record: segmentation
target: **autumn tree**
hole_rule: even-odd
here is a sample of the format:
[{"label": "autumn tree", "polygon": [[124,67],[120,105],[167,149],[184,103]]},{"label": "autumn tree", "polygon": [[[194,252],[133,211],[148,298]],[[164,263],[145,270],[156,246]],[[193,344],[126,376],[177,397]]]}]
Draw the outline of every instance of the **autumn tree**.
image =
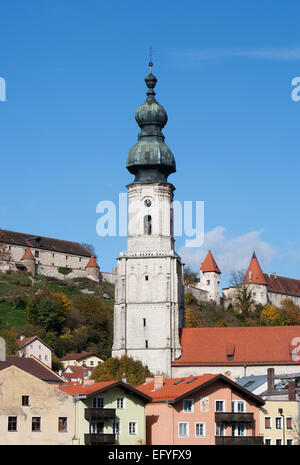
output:
[{"label": "autumn tree", "polygon": [[145,378],[153,376],[149,370],[147,366],[143,365],[141,361],[137,361],[129,357],[125,353],[120,359],[112,357],[97,366],[94,371],[91,377],[93,379],[97,382],[104,381],[116,381],[114,380],[122,381],[124,374],[126,378],[126,382],[134,386],[137,386],[145,382]]},{"label": "autumn tree", "polygon": [[201,317],[201,313],[199,307],[190,305],[186,305],[185,310],[185,326],[188,328],[192,328],[201,327],[203,326],[203,322]]},{"label": "autumn tree", "polygon": [[37,325],[41,327],[46,331],[51,331],[57,334],[61,333],[66,320],[71,308],[71,303],[63,293],[42,292],[41,293],[34,295],[29,301],[27,305],[27,315],[28,321],[34,325]]},{"label": "autumn tree", "polygon": [[267,304],[263,309],[260,314],[262,323],[266,325],[271,326],[283,325],[283,318],[279,308],[278,308],[274,305]]},{"label": "autumn tree", "polygon": [[190,267],[184,267],[184,284],[185,286],[189,286],[195,284],[195,283],[197,279],[197,273],[193,272]]},{"label": "autumn tree", "polygon": [[285,325],[299,325],[300,323],[300,307],[293,302],[292,299],[287,298],[282,300],[280,307],[284,321]]}]

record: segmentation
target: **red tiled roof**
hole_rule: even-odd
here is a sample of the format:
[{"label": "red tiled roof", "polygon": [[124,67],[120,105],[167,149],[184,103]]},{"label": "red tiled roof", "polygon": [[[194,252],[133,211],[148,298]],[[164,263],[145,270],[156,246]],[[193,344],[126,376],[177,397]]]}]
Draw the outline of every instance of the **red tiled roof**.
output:
[{"label": "red tiled roof", "polygon": [[31,234],[22,233],[0,229],[0,242],[1,242],[28,247],[28,246],[52,251],[88,257],[92,256],[91,252],[81,245],[80,243],[53,238],[44,237]]},{"label": "red tiled roof", "polygon": [[31,260],[35,260],[33,255],[29,247],[25,250],[25,252],[21,260],[26,260],[24,259]]},{"label": "red tiled roof", "polygon": [[36,359],[32,357],[28,358],[25,358],[13,356],[8,356],[5,361],[0,361],[0,371],[8,367],[13,365],[34,376],[44,381],[51,382],[61,383],[63,382],[62,378],[49,368],[41,362]]},{"label": "red tiled roof", "polygon": [[203,272],[215,272],[221,274],[221,272],[210,250],[209,251],[206,256],[200,267],[200,270]]},{"label": "red tiled roof", "polygon": [[17,346],[20,348],[21,348],[28,344],[36,339],[38,339],[43,345],[47,347],[53,352],[53,349],[43,341],[37,336],[35,335],[36,336],[32,336],[22,339],[18,339],[16,342]]},{"label": "red tiled roof", "polygon": [[67,383],[59,387],[59,389],[70,395],[74,396],[81,395],[91,396],[97,393],[102,392],[114,387],[118,387],[122,388],[126,391],[142,399],[146,402],[150,402],[151,398],[146,394],[135,388],[121,381],[108,381],[106,382],[96,382],[92,384],[85,386],[78,383]]},{"label": "red tiled roof", "polygon": [[245,284],[260,284],[265,285],[267,284],[260,266],[256,256],[255,252],[254,252],[251,259],[244,281]]},{"label": "red tiled roof", "polygon": [[61,358],[61,361],[76,360],[80,360],[86,358],[90,356],[96,356],[99,358],[100,358],[98,355],[93,352],[82,352],[80,353],[71,353]]},{"label": "red tiled roof", "polygon": [[86,379],[84,378],[89,376],[88,372],[93,372],[95,368],[96,367],[90,367],[74,366],[70,366],[70,365],[67,367],[73,371],[69,372],[64,371],[62,375],[70,381],[75,378],[76,379],[81,379],[83,380]]},{"label": "red tiled roof", "polygon": [[137,389],[151,397],[153,402],[170,401],[178,401],[191,393],[202,389],[208,385],[219,381],[232,387],[240,392],[245,393],[248,397],[252,395],[254,401],[264,405],[264,401],[243,388],[241,390],[239,385],[221,374],[205,374],[205,375],[185,377],[181,378],[171,378],[164,379],[162,387],[154,390],[154,382],[145,383],[137,387]]},{"label": "red tiled roof", "polygon": [[219,327],[185,328],[181,330],[181,336],[182,356],[173,362],[173,366],[190,366],[239,365],[279,364],[296,365],[300,365],[300,361],[291,358],[291,354],[297,345],[294,340],[294,338],[300,337],[300,326],[272,326],[250,327]]},{"label": "red tiled roof", "polygon": [[88,267],[99,268],[98,265],[94,256],[91,256],[88,263],[87,262],[86,268]]},{"label": "red tiled roof", "polygon": [[279,276],[272,274],[268,274],[264,273],[263,275],[267,285],[267,291],[292,296],[296,296],[300,297],[300,280],[289,278]]}]

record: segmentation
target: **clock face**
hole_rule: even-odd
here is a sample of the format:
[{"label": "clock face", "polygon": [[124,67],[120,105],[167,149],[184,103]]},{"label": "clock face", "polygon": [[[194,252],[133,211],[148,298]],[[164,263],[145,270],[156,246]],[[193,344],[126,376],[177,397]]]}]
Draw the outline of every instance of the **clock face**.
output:
[{"label": "clock face", "polygon": [[144,197],[142,201],[145,207],[149,208],[150,207],[153,205],[153,199],[150,197]]}]

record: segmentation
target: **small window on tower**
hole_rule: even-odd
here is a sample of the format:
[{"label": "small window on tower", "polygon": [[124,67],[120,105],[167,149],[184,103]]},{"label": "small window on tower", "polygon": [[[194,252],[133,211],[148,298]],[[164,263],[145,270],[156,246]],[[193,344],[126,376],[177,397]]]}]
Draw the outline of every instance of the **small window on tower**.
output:
[{"label": "small window on tower", "polygon": [[148,348],[148,340],[145,340],[145,347]]},{"label": "small window on tower", "polygon": [[146,324],[146,320],[147,319],[143,318],[143,325],[145,328]]},{"label": "small window on tower", "polygon": [[210,285],[210,280],[207,280],[207,285]]},{"label": "small window on tower", "polygon": [[149,280],[149,276],[147,274],[145,277],[146,282],[147,281]]},{"label": "small window on tower", "polygon": [[148,215],[144,216],[144,234],[149,235],[153,234],[152,233],[152,220],[151,215]]}]

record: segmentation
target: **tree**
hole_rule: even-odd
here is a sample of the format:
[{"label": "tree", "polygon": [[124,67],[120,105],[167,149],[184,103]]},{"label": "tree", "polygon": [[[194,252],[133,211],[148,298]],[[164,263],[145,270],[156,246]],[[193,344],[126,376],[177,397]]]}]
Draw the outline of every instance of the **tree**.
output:
[{"label": "tree", "polygon": [[280,308],[284,321],[285,325],[299,325],[300,323],[300,307],[293,302],[292,299],[287,298],[282,300]]},{"label": "tree", "polygon": [[84,243],[81,243],[82,246],[90,252],[91,252],[91,253],[97,260],[97,255],[95,251],[95,247],[91,244],[87,243],[82,242]]},{"label": "tree", "polygon": [[125,373],[127,383],[132,385],[137,386],[145,382],[145,378],[153,376],[149,370],[148,367],[143,365],[141,361],[137,361],[129,357],[125,353],[120,359],[111,357],[106,361],[96,367],[91,377],[93,379],[97,382],[104,381],[113,381],[117,380],[121,381]]},{"label": "tree", "polygon": [[185,320],[186,326],[187,328],[191,328],[202,327],[203,325],[201,314],[199,307],[192,306],[188,304],[185,308]]},{"label": "tree", "polygon": [[248,285],[244,283],[246,273],[242,270],[238,270],[240,271],[235,271],[231,273],[230,284],[235,287],[235,292],[233,296],[233,306],[244,318],[249,315],[250,310],[253,310],[255,305],[255,301],[253,297],[253,292]]},{"label": "tree", "polygon": [[261,312],[261,319],[264,324],[270,326],[283,325],[283,320],[282,315],[279,309],[274,305],[267,304],[263,309]]},{"label": "tree", "polygon": [[185,267],[184,270],[184,284],[185,286],[189,286],[195,284],[195,283],[197,279],[197,273],[193,272],[190,268],[191,267]]},{"label": "tree", "polygon": [[30,323],[42,327],[46,332],[51,331],[55,332],[57,335],[61,333],[69,312],[71,309],[71,303],[64,294],[60,293],[43,292],[33,296],[28,303],[27,308],[27,317]]}]

